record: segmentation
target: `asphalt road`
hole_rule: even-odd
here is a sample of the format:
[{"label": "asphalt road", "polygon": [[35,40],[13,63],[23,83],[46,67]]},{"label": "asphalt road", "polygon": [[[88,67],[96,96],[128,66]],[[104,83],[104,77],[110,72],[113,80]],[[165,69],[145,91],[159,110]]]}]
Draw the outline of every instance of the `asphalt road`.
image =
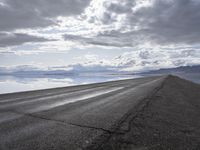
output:
[{"label": "asphalt road", "polygon": [[151,78],[137,79],[133,79],[96,84],[78,86],[45,90],[0,95],[0,150],[9,150],[18,149],[16,150],[47,149],[66,150],[81,149],[85,148],[93,142],[93,140],[103,134],[115,132],[115,128],[126,113],[131,109],[132,109],[137,102],[145,97],[149,90],[153,90],[161,81],[164,77],[149,77]]},{"label": "asphalt road", "polygon": [[[158,145],[165,141],[163,138],[158,140],[148,141],[159,131],[167,130],[167,123],[158,125],[152,120],[145,120],[149,123],[152,123],[152,128],[156,130],[148,129],[146,127],[138,131],[138,124],[137,124],[131,120],[138,120],[141,128],[147,124],[144,122],[145,117],[149,119],[148,114],[155,114],[154,110],[162,114],[160,117],[170,122],[171,118],[164,113],[166,109],[165,105],[169,105],[170,104],[155,103],[155,106],[149,107],[149,110],[145,109],[148,104],[149,106],[150,99],[167,87],[168,83],[176,83],[171,79],[180,80],[180,84],[182,84],[182,80],[169,76],[161,76],[159,77],[151,77],[108,82],[104,83],[77,86],[27,92],[0,95],[0,150],[66,150],[99,149],[117,150],[118,149],[131,149],[135,150],[148,149],[156,144],[158,149],[166,149],[170,148],[167,142],[163,148]],[[198,118],[199,111],[191,112],[189,110],[190,117],[194,117]],[[199,92],[199,84],[194,88],[192,83],[188,82],[190,88],[198,89],[194,92]],[[173,93],[174,89],[172,87],[172,91],[167,98],[174,97]],[[171,111],[177,110],[177,103]],[[156,98],[166,94],[166,90],[163,94],[156,96]],[[198,107],[195,101],[192,102],[195,107]],[[186,120],[189,124],[195,122],[188,120]],[[144,136],[132,135],[136,133]],[[185,120],[181,119],[178,123]],[[197,126],[200,124],[197,120]],[[175,147],[171,146],[171,150]],[[176,85],[171,86],[176,88]],[[185,84],[180,85],[184,87]],[[191,97],[194,99],[198,97]],[[121,139],[127,139],[124,141]],[[137,115],[142,113],[142,115]]]}]

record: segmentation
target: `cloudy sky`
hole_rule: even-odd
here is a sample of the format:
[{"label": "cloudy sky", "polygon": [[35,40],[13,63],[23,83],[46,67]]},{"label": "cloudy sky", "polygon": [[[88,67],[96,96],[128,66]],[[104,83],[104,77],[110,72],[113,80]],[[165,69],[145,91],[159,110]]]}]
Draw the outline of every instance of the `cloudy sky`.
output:
[{"label": "cloudy sky", "polygon": [[77,64],[84,66],[96,66],[115,67],[124,70],[137,70],[154,69],[166,67],[171,67],[200,64],[200,0],[0,0],[0,66],[9,67],[24,65],[31,65],[41,67],[64,66],[77,66]]}]

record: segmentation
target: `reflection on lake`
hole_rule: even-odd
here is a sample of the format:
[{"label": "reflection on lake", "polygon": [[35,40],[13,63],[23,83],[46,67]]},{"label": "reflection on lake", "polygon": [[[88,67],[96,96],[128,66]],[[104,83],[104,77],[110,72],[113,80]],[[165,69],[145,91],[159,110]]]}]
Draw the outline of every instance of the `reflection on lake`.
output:
[{"label": "reflection on lake", "polygon": [[5,93],[10,93],[23,91],[27,91],[34,90],[51,88],[68,86],[77,85],[87,84],[92,83],[96,83],[124,79],[135,78],[140,76],[127,75],[123,75],[121,76],[117,75],[113,75],[99,76],[100,75],[92,76],[61,76],[57,75],[59,76],[38,77],[34,77],[14,76],[0,76],[0,94]]}]

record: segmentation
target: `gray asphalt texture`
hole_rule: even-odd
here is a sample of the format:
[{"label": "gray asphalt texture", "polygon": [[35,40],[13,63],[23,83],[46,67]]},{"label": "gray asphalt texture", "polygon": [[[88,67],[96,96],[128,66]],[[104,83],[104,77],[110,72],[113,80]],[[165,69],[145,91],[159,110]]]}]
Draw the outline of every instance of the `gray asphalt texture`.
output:
[{"label": "gray asphalt texture", "polygon": [[157,77],[151,77],[125,80],[94,84],[34,91],[0,95],[0,150],[128,150],[196,150],[200,150],[200,85],[179,78],[174,76],[159,76]]}]

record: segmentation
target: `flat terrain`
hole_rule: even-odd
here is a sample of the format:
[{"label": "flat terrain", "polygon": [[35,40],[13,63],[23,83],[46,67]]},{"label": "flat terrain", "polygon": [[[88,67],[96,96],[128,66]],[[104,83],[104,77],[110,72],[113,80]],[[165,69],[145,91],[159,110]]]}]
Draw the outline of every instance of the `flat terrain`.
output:
[{"label": "flat terrain", "polygon": [[159,76],[157,77],[152,77],[115,81],[103,83],[86,85],[27,92],[0,95],[0,150],[80,150],[84,149],[93,150],[116,150],[120,149],[143,150],[151,149],[182,150],[196,150],[200,149],[200,85],[184,80],[174,76]]}]

